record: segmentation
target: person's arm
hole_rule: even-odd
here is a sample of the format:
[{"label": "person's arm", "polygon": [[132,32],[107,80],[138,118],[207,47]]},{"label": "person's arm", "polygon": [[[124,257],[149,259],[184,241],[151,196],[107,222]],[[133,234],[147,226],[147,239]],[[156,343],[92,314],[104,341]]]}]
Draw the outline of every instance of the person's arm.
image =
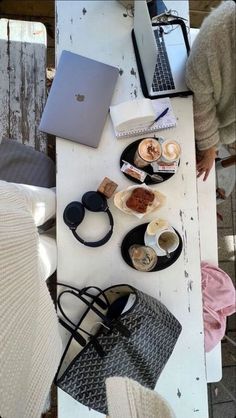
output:
[{"label": "person's arm", "polygon": [[186,71],[186,83],[193,93],[194,121],[195,134],[197,147],[198,150],[202,151],[211,147],[219,142],[219,123],[216,111],[216,103],[214,95],[214,80],[212,80],[212,75],[210,71],[211,61],[204,51],[199,53],[203,55],[199,58],[198,50],[193,50],[188,61]]},{"label": "person's arm", "polygon": [[198,151],[198,161],[197,165],[198,177],[204,174],[203,180],[206,180],[215,160],[216,154],[216,146],[219,142],[219,122],[217,117],[215,95],[215,79],[221,78],[218,72],[218,67],[215,62],[217,60],[214,52],[209,51],[209,45],[206,45],[208,39],[204,39],[205,34],[201,35],[201,33],[198,35],[201,39],[197,39],[188,59],[186,71],[186,80],[188,87],[193,91],[194,122],[196,146]]}]

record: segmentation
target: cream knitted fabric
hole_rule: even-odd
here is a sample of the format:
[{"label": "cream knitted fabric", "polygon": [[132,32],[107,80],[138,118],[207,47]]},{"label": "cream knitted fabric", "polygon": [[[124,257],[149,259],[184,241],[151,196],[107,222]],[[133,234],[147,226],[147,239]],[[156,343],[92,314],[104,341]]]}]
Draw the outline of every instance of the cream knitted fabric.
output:
[{"label": "cream knitted fabric", "polygon": [[199,150],[207,149],[217,144],[222,143],[227,144],[235,141],[236,120],[235,97],[235,74],[236,70],[235,65],[235,15],[236,5],[234,1],[229,0],[224,2],[213,11],[210,14],[204,21],[197,37],[193,44],[187,64],[186,71],[186,80],[187,84],[194,94],[193,100],[194,106],[194,119],[196,143]]},{"label": "cream knitted fabric", "polygon": [[106,380],[106,387],[107,399],[109,418],[174,418],[175,415],[166,400],[154,391],[148,389],[131,379],[122,377],[111,377]]},{"label": "cream knitted fabric", "polygon": [[27,208],[25,198],[14,185],[0,181],[0,414],[1,418],[39,418],[46,401],[54,375],[58,366],[61,354],[61,341],[59,335],[57,318],[53,303],[39,269],[38,256],[38,233],[31,214]]}]

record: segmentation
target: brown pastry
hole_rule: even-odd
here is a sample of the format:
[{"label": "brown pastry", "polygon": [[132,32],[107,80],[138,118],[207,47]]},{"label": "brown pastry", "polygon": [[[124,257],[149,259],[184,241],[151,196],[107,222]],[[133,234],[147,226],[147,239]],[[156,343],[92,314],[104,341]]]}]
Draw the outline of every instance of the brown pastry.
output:
[{"label": "brown pastry", "polygon": [[97,191],[101,193],[108,198],[110,198],[118,186],[118,185],[107,177],[105,177],[102,182],[99,186],[97,190]]},{"label": "brown pastry", "polygon": [[130,209],[140,213],[145,213],[147,209],[148,206],[153,202],[155,195],[150,191],[140,187],[133,190],[130,197],[128,198],[126,202],[126,206]]}]

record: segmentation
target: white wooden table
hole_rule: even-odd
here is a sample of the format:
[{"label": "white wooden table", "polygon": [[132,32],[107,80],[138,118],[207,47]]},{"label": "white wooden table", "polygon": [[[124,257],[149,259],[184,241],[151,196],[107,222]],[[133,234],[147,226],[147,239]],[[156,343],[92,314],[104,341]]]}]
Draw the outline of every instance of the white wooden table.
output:
[{"label": "white wooden table", "polygon": [[[200,177],[197,182],[199,216],[200,232],[200,246],[201,260],[206,261],[214,265],[218,266],[217,226],[216,197],[215,172],[212,168],[208,180],[204,183]],[[222,377],[221,343],[218,343],[216,347],[210,352],[206,354],[206,374],[208,383],[214,382],[218,382]],[[191,28],[190,32],[191,40],[191,45],[192,45],[200,30],[198,29]]]},{"label": "white wooden table", "polygon": [[47,136],[38,130],[38,127],[46,99],[46,28],[41,22],[30,22],[4,19],[0,19],[0,122],[0,143],[2,138],[12,138],[31,146],[37,150],[42,151],[47,153]]},{"label": "white wooden table", "polygon": [[[204,348],[200,263],[200,245],[193,124],[192,105],[192,97],[172,99],[172,103],[178,122],[176,129],[160,131],[160,135],[168,139],[173,138],[180,142],[182,149],[181,163],[177,174],[170,180],[154,187],[167,196],[167,204],[159,211],[144,218],[144,223],[158,217],[165,217],[180,233],[183,240],[183,251],[177,262],[167,269],[156,273],[141,273],[130,268],[122,259],[120,249],[122,239],[129,230],[140,223],[137,218],[122,214],[109,200],[109,205],[114,217],[115,223],[113,236],[107,244],[97,249],[85,247],[76,241],[64,223],[62,217],[65,206],[72,200],[80,200],[85,191],[96,190],[103,177],[108,176],[118,184],[120,190],[132,185],[119,170],[119,158],[122,151],[133,139],[116,140],[110,120],[108,116],[98,150],[57,138],[57,186],[58,206],[57,210],[58,268],[58,280],[80,287],[94,284],[103,288],[109,285],[126,282],[160,299],[182,324],[183,330],[174,350],[157,383],[156,390],[168,400],[175,412],[177,418],[208,418],[207,387]],[[113,97],[112,104],[142,96],[131,39],[132,18],[128,16],[124,8],[116,1],[61,1],[57,2],[57,61],[64,49],[120,67],[120,74]],[[59,389],[58,394],[58,418],[98,417],[102,415],[83,406]],[[86,239],[97,238],[107,226],[105,216],[86,213],[84,224],[80,229],[81,235],[86,233]],[[188,13],[186,1],[170,2],[174,9],[181,8],[180,15],[185,17]],[[65,342],[68,337],[63,330],[62,335]]]}]

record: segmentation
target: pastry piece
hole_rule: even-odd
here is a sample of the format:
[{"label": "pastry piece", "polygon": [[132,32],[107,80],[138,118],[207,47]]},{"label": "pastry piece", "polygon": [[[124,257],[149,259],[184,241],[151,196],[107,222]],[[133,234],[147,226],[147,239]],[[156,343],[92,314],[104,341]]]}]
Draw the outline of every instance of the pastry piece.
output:
[{"label": "pastry piece", "polygon": [[140,271],[147,272],[153,269],[155,266],[157,262],[157,255],[153,249],[151,247],[138,245],[134,244],[129,249],[129,253],[132,263],[135,268],[136,269]]},{"label": "pastry piece", "polygon": [[[152,189],[145,185],[146,186],[139,185],[141,186],[132,186],[119,192],[115,193],[114,199],[114,203],[116,207],[126,214],[133,215],[139,218],[139,219],[148,214],[160,208],[165,204],[166,198],[163,194],[156,190],[152,190]],[[152,202],[148,204],[145,212],[138,212],[135,210],[131,209],[127,206],[127,202],[128,200],[131,196],[134,190],[136,190],[137,189],[142,189],[151,193],[151,196],[154,195],[154,198]],[[133,195],[137,197],[136,193]],[[139,194],[141,192],[138,192],[138,196]],[[132,200],[131,202],[131,207],[132,205]]]},{"label": "pastry piece", "polygon": [[111,197],[118,186],[118,185],[107,177],[105,177],[102,182],[99,186],[97,190],[99,192],[108,198],[110,198]]},{"label": "pastry piece", "polygon": [[147,209],[148,206],[154,201],[154,197],[155,197],[154,193],[146,189],[140,187],[133,190],[130,197],[128,198],[126,202],[126,206],[130,209],[135,211],[139,213],[145,213]]}]

